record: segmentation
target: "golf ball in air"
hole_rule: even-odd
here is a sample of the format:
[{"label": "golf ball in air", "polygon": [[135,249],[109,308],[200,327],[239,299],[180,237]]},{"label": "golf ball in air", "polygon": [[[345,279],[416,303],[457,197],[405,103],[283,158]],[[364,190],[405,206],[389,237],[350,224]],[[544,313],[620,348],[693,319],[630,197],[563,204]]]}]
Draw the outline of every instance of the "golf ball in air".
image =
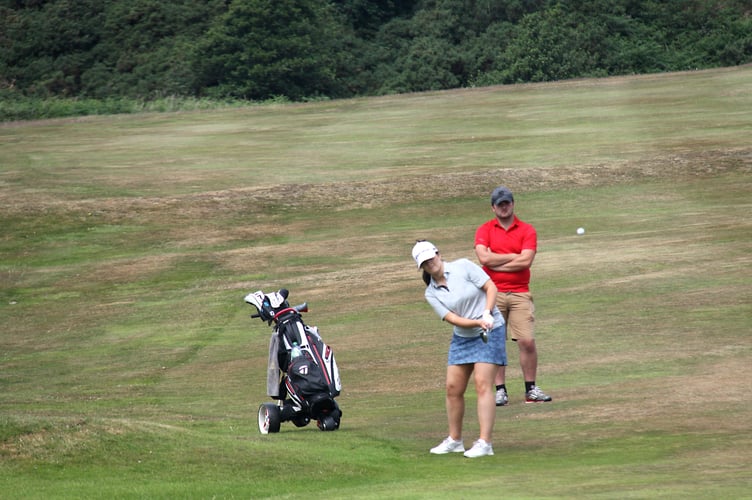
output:
[{"label": "golf ball in air", "polygon": [[583,235],[585,233],[585,229],[583,227],[579,227],[576,232],[577,232],[578,235]]}]

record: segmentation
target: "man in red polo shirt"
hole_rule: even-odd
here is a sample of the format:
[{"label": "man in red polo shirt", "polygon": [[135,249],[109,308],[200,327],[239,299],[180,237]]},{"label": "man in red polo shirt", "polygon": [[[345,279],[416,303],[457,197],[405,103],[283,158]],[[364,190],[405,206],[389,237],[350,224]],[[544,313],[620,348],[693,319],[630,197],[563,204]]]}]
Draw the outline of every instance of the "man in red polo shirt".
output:
[{"label": "man in red polo shirt", "polygon": [[[499,186],[491,193],[491,204],[495,218],[488,221],[478,228],[475,235],[475,249],[479,262],[497,287],[497,305],[507,323],[507,332],[518,345],[520,363],[525,383],[526,403],[547,402],[553,400],[535,384],[537,368],[537,352],[534,334],[534,303],[529,289],[530,269],[537,251],[537,233],[533,226],[518,219],[514,213],[514,198],[512,193],[506,186]],[[496,377],[496,406],[503,406],[509,402],[505,382],[505,367],[501,366]]]}]

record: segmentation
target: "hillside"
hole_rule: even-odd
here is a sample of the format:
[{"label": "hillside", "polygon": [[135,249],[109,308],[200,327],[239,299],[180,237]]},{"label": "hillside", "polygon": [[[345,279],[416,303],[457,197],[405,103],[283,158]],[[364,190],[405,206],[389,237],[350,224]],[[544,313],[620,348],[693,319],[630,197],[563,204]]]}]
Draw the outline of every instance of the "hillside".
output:
[{"label": "hillside", "polygon": [[[752,66],[716,70],[480,88],[311,103],[256,106],[227,110],[88,117],[0,124],[0,317],[0,488],[11,498],[311,498],[371,498],[499,498],[740,498],[746,497],[751,482],[749,341],[752,162]],[[501,182],[514,189],[519,216],[538,227],[540,249],[533,268],[540,356],[539,383],[554,396],[553,404],[524,405],[515,346],[509,345],[510,406],[498,409],[494,437],[495,456],[476,460],[427,454],[446,432],[443,385],[449,330],[427,306],[409,251],[416,238],[431,238],[447,259],[472,256],[472,234],[490,215],[488,195]],[[274,436],[258,435],[256,411],[264,396],[269,329],[241,299],[248,291],[289,288],[292,302],[309,301],[308,319],[334,348],[344,377],[342,429],[330,434],[290,425]],[[472,386],[465,417],[467,444],[477,433]]]}]

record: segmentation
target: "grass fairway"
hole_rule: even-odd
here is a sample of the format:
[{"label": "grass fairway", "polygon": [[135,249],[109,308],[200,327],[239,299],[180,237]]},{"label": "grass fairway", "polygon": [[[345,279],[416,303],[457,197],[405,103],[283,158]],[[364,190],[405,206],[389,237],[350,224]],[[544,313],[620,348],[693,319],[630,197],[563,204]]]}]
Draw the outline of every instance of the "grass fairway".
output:
[{"label": "grass fairway", "polygon": [[[589,498],[752,498],[752,377],[750,327],[752,323],[752,66],[709,71],[463,90],[305,104],[261,106],[220,111],[150,114],[2,124],[0,131],[0,498]],[[524,405],[516,346],[509,344],[510,406],[497,410],[493,457],[431,456],[427,451],[446,435],[443,382],[450,330],[426,305],[409,250],[417,238],[431,238],[447,259],[471,257],[474,229],[491,216],[488,193],[501,182],[514,189],[518,215],[538,227],[540,249],[533,268],[540,364],[537,382],[555,398],[552,404]],[[256,410],[264,401],[268,328],[241,299],[248,291],[289,288],[291,303],[309,301],[308,319],[335,349],[343,380],[341,430],[329,434],[284,423],[279,434],[263,436],[257,432]],[[468,390],[465,444],[477,438],[474,389]]]}]

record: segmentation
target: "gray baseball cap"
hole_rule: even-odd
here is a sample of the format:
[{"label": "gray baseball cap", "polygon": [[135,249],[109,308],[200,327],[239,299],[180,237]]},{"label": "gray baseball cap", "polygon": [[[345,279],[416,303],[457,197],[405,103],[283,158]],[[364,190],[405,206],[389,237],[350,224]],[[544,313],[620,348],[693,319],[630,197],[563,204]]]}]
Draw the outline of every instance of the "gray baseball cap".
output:
[{"label": "gray baseball cap", "polygon": [[491,198],[491,203],[493,207],[504,201],[514,202],[514,198],[512,193],[507,187],[503,186],[499,186],[492,191]]}]

